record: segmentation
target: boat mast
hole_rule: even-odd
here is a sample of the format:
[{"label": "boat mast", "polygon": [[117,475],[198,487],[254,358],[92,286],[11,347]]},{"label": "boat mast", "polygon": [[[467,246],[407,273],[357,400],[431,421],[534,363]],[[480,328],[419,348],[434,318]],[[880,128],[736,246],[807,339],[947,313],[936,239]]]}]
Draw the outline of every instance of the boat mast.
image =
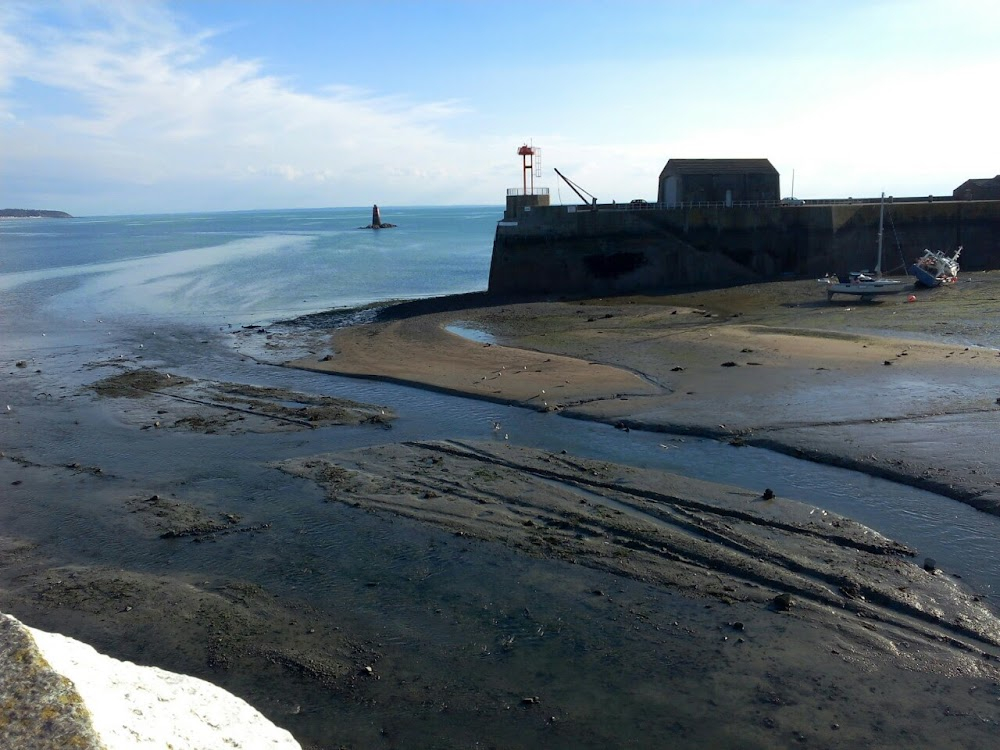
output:
[{"label": "boat mast", "polygon": [[881,196],[880,207],[880,216],[878,234],[878,248],[877,261],[875,269],[876,277],[881,277],[882,248],[883,244],[883,233],[884,211],[884,191]]}]

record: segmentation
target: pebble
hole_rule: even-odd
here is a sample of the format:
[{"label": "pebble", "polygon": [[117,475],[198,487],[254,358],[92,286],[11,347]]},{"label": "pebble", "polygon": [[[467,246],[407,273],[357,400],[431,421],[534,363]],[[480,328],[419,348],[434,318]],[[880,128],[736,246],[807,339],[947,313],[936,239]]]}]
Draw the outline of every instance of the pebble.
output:
[{"label": "pebble", "polygon": [[772,602],[778,611],[787,611],[791,609],[794,603],[794,601],[790,594],[786,593],[777,595],[773,598]]}]

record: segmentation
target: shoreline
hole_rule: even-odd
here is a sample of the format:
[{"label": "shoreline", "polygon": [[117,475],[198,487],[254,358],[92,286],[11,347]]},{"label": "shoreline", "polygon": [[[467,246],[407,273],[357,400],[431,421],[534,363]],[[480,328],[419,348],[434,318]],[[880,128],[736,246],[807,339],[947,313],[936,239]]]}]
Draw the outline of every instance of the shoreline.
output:
[{"label": "shoreline", "polygon": [[[816,288],[807,282],[777,282],[764,292],[765,304],[781,305],[778,311],[750,310],[760,286],[641,298],[540,302],[492,300],[484,294],[417,300],[383,308],[371,322],[331,333],[325,356],[294,359],[286,366],[392,382],[611,424],[623,428],[696,436],[759,447],[925,489],[1000,516],[1000,485],[989,478],[1000,473],[1000,462],[985,454],[971,459],[961,445],[916,445],[909,434],[933,435],[936,426],[959,418],[967,431],[987,433],[1000,401],[990,389],[1000,374],[1000,359],[992,348],[948,345],[941,330],[951,324],[960,331],[968,327],[959,295],[923,296],[921,305],[932,305],[939,340],[912,338],[915,306],[895,300],[857,306],[817,306],[809,296]],[[488,332],[498,343],[485,345],[443,330],[456,323]],[[893,391],[899,378],[915,389],[938,392],[918,399]],[[986,289],[1000,288],[1000,275],[992,275]],[[825,317],[826,328],[804,327]],[[938,465],[943,454],[954,467]],[[803,320],[796,320],[794,310],[805,310]],[[869,333],[879,327],[886,335]]]}]

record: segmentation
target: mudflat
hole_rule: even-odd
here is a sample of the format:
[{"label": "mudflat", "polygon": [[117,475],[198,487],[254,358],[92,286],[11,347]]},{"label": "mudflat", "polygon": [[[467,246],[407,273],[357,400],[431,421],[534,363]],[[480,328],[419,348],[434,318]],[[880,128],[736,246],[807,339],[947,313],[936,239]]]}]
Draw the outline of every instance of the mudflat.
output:
[{"label": "mudflat", "polygon": [[[290,365],[349,375],[385,378],[628,426],[738,440],[920,486],[992,513],[1000,513],[1000,456],[987,440],[1000,410],[1000,273],[968,274],[956,284],[932,290],[917,290],[874,302],[827,301],[821,285],[811,280],[681,294],[593,300],[492,304],[437,311],[435,305],[453,307],[448,301],[424,301],[401,306],[380,322],[336,331],[323,358],[299,358]],[[448,326],[481,331],[491,337],[489,344],[448,332]]]},{"label": "mudflat", "polygon": [[[74,563],[73,552],[45,541],[0,538],[2,606],[27,623],[79,637],[116,656],[204,677],[243,697],[309,747],[877,747],[976,748],[993,742],[1000,698],[1000,621],[990,600],[897,542],[848,518],[788,498],[515,444],[498,423],[493,439],[393,439],[394,404],[374,405],[248,383],[202,381],[133,362],[90,384],[81,395],[136,440],[227,455],[227,443],[249,436],[282,445],[285,456],[253,467],[263,482],[288,488],[283,505],[228,494],[189,466],[173,480],[169,494],[141,473],[79,465],[7,444],[0,471],[11,501],[29,509],[42,496],[72,493],[77,526],[108,524],[158,563],[153,571]],[[367,323],[328,331],[313,321],[235,336],[265,340],[270,357],[308,349],[291,367],[402,382],[536,409],[574,429],[574,418],[764,446],[901,480],[995,512],[997,459],[990,447],[1000,389],[997,324],[990,313],[1000,296],[1000,274],[968,274],[955,286],[871,303],[828,303],[816,282],[792,282],[655,297],[539,302],[496,301],[478,294],[387,307]],[[292,450],[295,435],[339,429],[378,429],[381,439],[365,448]],[[212,562],[245,559],[239,575],[216,575]]]}]

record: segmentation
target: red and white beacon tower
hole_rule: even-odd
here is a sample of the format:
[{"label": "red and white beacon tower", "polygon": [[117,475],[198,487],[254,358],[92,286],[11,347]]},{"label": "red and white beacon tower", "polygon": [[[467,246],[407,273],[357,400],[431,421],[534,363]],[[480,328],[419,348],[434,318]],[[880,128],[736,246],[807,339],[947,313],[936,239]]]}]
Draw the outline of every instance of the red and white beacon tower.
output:
[{"label": "red and white beacon tower", "polygon": [[541,149],[533,146],[525,144],[518,148],[517,152],[522,158],[522,188],[512,188],[507,190],[507,204],[504,218],[508,221],[515,221],[517,216],[525,212],[530,212],[532,207],[550,205],[548,188],[536,188],[534,181],[536,174],[540,174]]},{"label": "red and white beacon tower", "polygon": [[[541,159],[540,150],[530,145],[522,145],[518,150],[517,154],[522,156],[523,188],[525,195],[534,194],[534,177],[536,173],[536,167],[540,169],[540,163]],[[529,194],[529,173],[530,175],[530,188],[531,192]]]}]

